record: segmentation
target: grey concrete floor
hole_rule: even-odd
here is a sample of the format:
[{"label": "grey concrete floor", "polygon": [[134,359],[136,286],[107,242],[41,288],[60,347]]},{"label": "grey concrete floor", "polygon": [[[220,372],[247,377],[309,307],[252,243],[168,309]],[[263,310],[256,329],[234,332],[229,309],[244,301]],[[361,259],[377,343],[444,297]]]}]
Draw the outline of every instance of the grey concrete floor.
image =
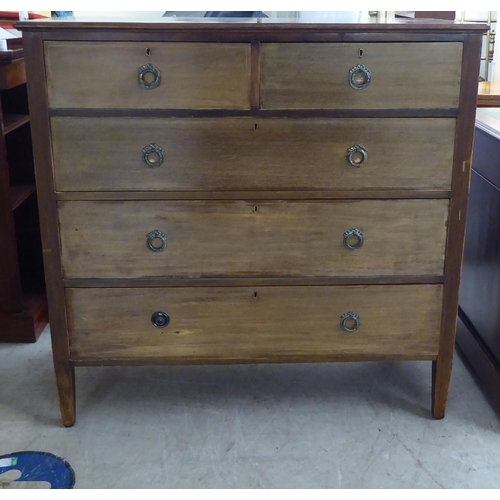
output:
[{"label": "grey concrete floor", "polygon": [[384,362],[327,364],[166,367],[113,367],[77,368],[77,424],[69,430],[61,426],[50,348],[48,328],[35,345],[0,345],[0,454],[29,450],[50,452],[67,459],[76,472],[76,488],[500,488],[500,420],[460,359],[456,356],[446,417],[439,422],[430,416],[431,362]]}]

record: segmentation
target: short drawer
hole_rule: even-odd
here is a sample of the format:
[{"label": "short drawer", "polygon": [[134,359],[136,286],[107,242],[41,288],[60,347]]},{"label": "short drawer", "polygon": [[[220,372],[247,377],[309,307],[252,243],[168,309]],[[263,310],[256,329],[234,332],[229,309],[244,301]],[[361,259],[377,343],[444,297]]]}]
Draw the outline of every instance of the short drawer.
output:
[{"label": "short drawer", "polygon": [[248,109],[250,105],[250,45],[229,43],[89,42],[45,42],[45,54],[49,107],[54,108],[102,108],[145,109],[158,108],[187,109]]},{"label": "short drawer", "polygon": [[423,189],[450,190],[455,128],[455,119],[409,118],[373,119],[324,119],[184,118],[128,118],[52,117],[51,124],[56,191],[181,191],[325,189]]},{"label": "short drawer", "polygon": [[367,359],[384,356],[394,358],[431,359],[437,356],[441,318],[442,285],[375,285],[371,286],[313,287],[214,287],[79,289],[66,289],[71,359],[140,360],[162,359],[178,362],[223,360],[228,361],[269,361],[304,358],[318,359],[358,357]]},{"label": "short drawer", "polygon": [[[62,262],[65,278],[126,278],[146,277],[347,276],[408,275],[443,275],[448,199],[426,200],[303,201],[77,201],[59,202]],[[350,250],[346,245],[360,248]]]},{"label": "short drawer", "polygon": [[391,109],[458,108],[462,57],[462,43],[456,42],[428,43],[262,43],[261,97],[263,109]]}]

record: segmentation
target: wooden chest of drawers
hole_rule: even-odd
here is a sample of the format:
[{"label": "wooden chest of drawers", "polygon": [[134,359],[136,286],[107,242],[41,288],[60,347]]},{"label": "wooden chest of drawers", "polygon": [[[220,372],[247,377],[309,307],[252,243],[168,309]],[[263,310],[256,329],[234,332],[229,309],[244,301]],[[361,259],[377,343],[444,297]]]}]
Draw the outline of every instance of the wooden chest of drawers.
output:
[{"label": "wooden chest of drawers", "polygon": [[432,22],[351,25],[253,21],[140,23],[59,21],[18,23],[24,32],[38,185],[55,367],[64,426],[75,422],[74,367],[111,364],[298,362],[393,359],[431,360],[433,368],[433,416],[443,418],[451,372],[470,169],[482,26]]}]

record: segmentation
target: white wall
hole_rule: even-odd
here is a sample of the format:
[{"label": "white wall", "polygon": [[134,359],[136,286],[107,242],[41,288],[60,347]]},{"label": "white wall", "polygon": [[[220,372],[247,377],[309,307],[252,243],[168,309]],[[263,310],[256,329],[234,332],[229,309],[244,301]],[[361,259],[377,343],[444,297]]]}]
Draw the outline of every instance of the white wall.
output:
[{"label": "white wall", "polygon": [[368,11],[300,11],[298,16],[301,20],[308,21],[320,20],[322,21],[335,23],[348,22],[363,22],[369,19]]},{"label": "white wall", "polygon": [[[497,34],[495,41],[493,60],[488,67],[488,81],[500,81],[500,45],[498,41],[499,36]],[[464,18],[465,22],[476,22],[487,23],[488,11],[471,11],[467,10],[465,11],[456,11],[456,21],[460,21]],[[486,36],[483,36],[483,41],[481,57],[483,58],[480,68],[480,76],[484,78],[486,75],[486,65],[487,49]],[[498,11],[492,11],[491,30],[497,32],[497,25]]]},{"label": "white wall", "polygon": [[123,17],[140,19],[144,19],[154,17],[162,17],[165,11],[73,11],[75,17]]}]

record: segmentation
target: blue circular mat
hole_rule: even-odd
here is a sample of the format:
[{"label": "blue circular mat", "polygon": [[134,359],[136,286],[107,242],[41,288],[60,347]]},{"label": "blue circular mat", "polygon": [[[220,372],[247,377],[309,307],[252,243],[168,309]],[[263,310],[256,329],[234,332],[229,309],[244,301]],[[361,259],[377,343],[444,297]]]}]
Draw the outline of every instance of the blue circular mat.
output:
[{"label": "blue circular mat", "polygon": [[73,489],[75,482],[75,472],[67,461],[50,453],[45,452],[27,451],[23,451],[0,456],[0,489],[28,489],[39,488],[62,489]]}]

